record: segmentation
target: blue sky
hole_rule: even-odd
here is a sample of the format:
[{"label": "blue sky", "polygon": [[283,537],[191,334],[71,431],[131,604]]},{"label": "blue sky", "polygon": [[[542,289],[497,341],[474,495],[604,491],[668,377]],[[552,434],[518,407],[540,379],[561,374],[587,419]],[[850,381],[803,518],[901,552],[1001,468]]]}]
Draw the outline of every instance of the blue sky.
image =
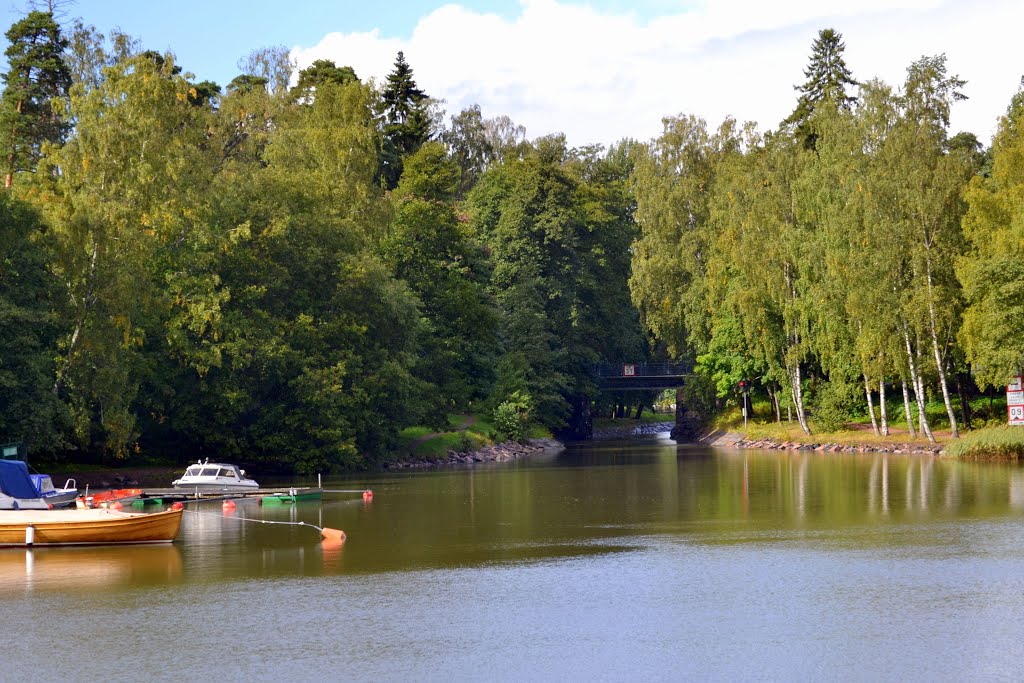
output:
[{"label": "blue sky", "polygon": [[[438,2],[429,0],[390,1],[266,0],[178,0],[163,3],[114,0],[80,0],[66,10],[67,17],[79,16],[102,31],[115,27],[140,39],[145,49],[172,50],[186,71],[224,85],[237,74],[237,61],[255,48],[284,44],[302,67],[321,57],[353,67],[361,78],[382,79],[391,68],[396,52],[403,49],[421,87],[453,114],[475,102],[487,116],[507,115],[526,127],[529,137],[564,131],[572,144],[610,143],[625,137],[647,139],[660,133],[662,116],[695,113],[715,128],[725,116],[756,121],[762,130],[776,127],[795,105],[794,84],[801,82],[811,43],[820,28],[839,29],[847,43],[846,60],[857,79],[879,78],[898,87],[910,62],[925,55],[947,53],[949,71],[967,80],[968,101],[955,105],[952,128],[973,131],[986,143],[1024,73],[1017,32],[1024,23],[1024,3],[1016,0],[792,0],[788,2],[693,0],[519,0]],[[24,8],[24,0],[8,0],[5,27],[17,19]]]}]

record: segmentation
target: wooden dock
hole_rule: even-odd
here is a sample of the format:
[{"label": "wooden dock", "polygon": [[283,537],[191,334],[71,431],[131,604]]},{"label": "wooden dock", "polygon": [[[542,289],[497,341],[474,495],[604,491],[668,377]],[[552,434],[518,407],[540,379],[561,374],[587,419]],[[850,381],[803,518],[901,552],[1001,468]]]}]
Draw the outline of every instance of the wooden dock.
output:
[{"label": "wooden dock", "polygon": [[211,502],[228,500],[251,499],[279,503],[321,499],[324,492],[322,488],[310,487],[288,487],[286,488],[262,488],[245,491],[208,491],[173,488],[148,488],[143,490],[142,494],[130,504],[134,507],[141,507],[179,502],[186,503]]}]

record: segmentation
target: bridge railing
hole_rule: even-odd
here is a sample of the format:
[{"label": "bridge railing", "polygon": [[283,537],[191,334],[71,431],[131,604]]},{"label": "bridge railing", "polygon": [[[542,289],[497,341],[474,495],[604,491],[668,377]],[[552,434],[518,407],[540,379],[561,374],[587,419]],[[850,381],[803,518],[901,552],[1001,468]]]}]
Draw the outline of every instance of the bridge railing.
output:
[{"label": "bridge railing", "polygon": [[676,362],[648,362],[646,363],[603,363],[594,365],[594,375],[599,378],[630,377],[677,377],[689,374],[692,370],[688,363]]}]

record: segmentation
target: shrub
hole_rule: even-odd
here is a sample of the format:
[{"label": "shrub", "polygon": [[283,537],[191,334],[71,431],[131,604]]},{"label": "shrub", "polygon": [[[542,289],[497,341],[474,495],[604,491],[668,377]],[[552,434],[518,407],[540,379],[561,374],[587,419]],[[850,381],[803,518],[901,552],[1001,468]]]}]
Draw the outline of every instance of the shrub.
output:
[{"label": "shrub", "polygon": [[528,393],[520,391],[515,391],[503,402],[498,405],[494,412],[494,426],[496,441],[519,441],[523,440],[529,422],[531,409],[531,399]]}]

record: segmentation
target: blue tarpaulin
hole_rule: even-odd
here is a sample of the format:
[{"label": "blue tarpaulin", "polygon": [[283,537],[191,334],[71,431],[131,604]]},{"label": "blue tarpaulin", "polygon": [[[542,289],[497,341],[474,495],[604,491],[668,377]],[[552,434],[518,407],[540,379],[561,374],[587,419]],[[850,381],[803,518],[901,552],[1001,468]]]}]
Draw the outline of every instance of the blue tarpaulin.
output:
[{"label": "blue tarpaulin", "polygon": [[0,460],[0,490],[7,495],[19,499],[36,499],[40,497],[32,482],[25,462],[13,460]]}]

